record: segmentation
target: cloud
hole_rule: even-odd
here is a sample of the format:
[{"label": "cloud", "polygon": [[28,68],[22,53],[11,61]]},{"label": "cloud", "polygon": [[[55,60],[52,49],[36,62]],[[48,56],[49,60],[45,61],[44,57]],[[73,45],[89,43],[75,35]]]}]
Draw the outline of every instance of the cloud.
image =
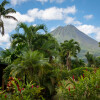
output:
[{"label": "cloud", "polygon": [[14,16],[19,22],[34,22],[35,18],[34,20],[34,17],[30,16],[27,14],[22,14],[18,12],[11,14],[8,15]]},{"label": "cloud", "polygon": [[43,4],[49,1],[47,0],[35,0],[41,2]]},{"label": "cloud", "polygon": [[93,15],[85,15],[84,18],[88,20],[93,18]]},{"label": "cloud", "polygon": [[62,3],[66,0],[35,0],[41,2],[43,4],[49,1],[51,3],[55,2],[58,3]]},{"label": "cloud", "polygon": [[7,45],[10,44],[10,38],[9,34],[5,34],[3,37],[1,34],[0,32],[0,47],[7,48],[11,45]]},{"label": "cloud", "polygon": [[44,10],[40,10],[37,8],[32,9],[28,11],[27,15],[28,15],[35,19],[38,18],[36,19],[47,20],[63,20],[64,17],[69,14],[75,14],[76,12],[76,7],[75,6],[71,6],[71,7],[64,8],[60,8],[54,7],[48,8]]},{"label": "cloud", "polygon": [[14,6],[15,6],[24,2],[29,1],[27,0],[11,0],[11,4]]},{"label": "cloud", "polygon": [[2,46],[4,48],[9,48],[10,44],[10,36],[11,35],[7,34],[11,32],[16,28],[17,22],[11,19],[7,19],[3,18],[2,19],[4,23],[5,33],[3,37],[0,32],[0,46]]},{"label": "cloud", "polygon": [[68,24],[81,25],[82,23],[81,22],[76,20],[75,18],[71,17],[66,17],[65,23]]},{"label": "cloud", "polygon": [[100,41],[100,27],[98,27],[91,25],[79,25],[81,26],[77,26],[77,28],[86,34],[89,35],[93,33],[95,34],[95,37],[97,41]]},{"label": "cloud", "polygon": [[51,4],[53,2],[62,3],[66,0],[50,0]]}]

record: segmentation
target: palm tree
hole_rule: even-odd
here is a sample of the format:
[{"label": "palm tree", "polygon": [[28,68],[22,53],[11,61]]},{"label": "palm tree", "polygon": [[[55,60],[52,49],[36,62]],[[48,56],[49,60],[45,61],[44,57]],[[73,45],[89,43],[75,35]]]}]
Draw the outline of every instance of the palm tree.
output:
[{"label": "palm tree", "polygon": [[[59,52],[59,45],[57,41],[52,35],[48,33],[49,34],[38,34],[38,38],[36,42],[34,44],[35,50],[38,50],[42,52],[43,54],[44,52],[45,57],[48,58],[49,58],[49,59],[50,64],[53,60],[53,57],[57,57]],[[38,45],[38,46],[37,47],[37,45]]]},{"label": "palm tree", "polygon": [[87,52],[85,56],[87,58],[88,64],[89,67],[94,66],[95,66],[95,62],[96,58],[91,54],[88,52]]},{"label": "palm tree", "polygon": [[[32,25],[28,27],[27,24],[23,23],[22,23],[18,24],[18,25],[16,29],[18,33],[12,35],[11,41],[12,43],[12,47],[14,48],[19,44],[23,46],[21,47],[26,47],[32,51],[34,50],[34,42],[37,41],[38,37],[38,31],[41,29],[45,31],[46,34],[47,31],[46,26],[42,24],[40,25],[32,26]],[[23,29],[23,33],[18,32],[20,31],[18,30]]]},{"label": "palm tree", "polygon": [[16,59],[21,56],[22,51],[21,50],[22,46],[21,48],[19,44],[16,48],[17,49],[11,49],[13,48],[7,49],[1,52],[1,55],[0,55],[2,59],[0,60],[5,63],[10,64]]},{"label": "palm tree", "polygon": [[7,80],[9,76],[9,75],[14,77],[18,77],[16,78],[20,77],[26,81],[27,79],[27,82],[31,82],[32,81],[36,83],[41,85],[41,86],[45,87],[45,95],[47,99],[48,100],[50,100],[47,98],[51,98],[54,95],[55,91],[55,86],[57,86],[57,83],[60,81],[57,79],[60,79],[60,75],[59,77],[60,71],[59,73],[60,69],[59,70],[57,65],[56,67],[51,66],[51,65],[48,60],[49,59],[45,58],[43,54],[38,51],[26,51],[28,52],[23,52],[23,55],[21,57],[16,59],[11,65],[7,66],[5,70],[4,77]]},{"label": "palm tree", "polygon": [[71,67],[71,56],[76,57],[77,57],[77,53],[81,52],[80,51],[80,48],[79,43],[75,41],[72,39],[71,40],[67,41],[69,40],[64,41],[64,43],[61,43],[62,56],[64,57],[64,60],[66,60],[66,65],[70,71]]},{"label": "palm tree", "polygon": [[77,59],[73,59],[71,60],[72,64],[71,62],[71,67],[72,69],[80,67],[85,67],[85,62],[81,59],[75,58]]},{"label": "palm tree", "polygon": [[15,10],[11,8],[5,9],[5,7],[8,3],[9,5],[9,2],[5,0],[0,4],[0,31],[3,36],[4,34],[4,22],[2,20],[2,15],[5,19],[6,18],[10,19],[11,18],[17,21],[18,20],[14,17],[7,14],[12,13],[16,13],[16,11]]}]

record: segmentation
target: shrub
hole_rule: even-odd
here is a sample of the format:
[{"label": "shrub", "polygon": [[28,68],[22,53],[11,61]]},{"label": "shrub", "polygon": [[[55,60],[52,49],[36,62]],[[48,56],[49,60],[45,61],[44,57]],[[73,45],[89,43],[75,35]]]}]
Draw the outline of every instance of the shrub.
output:
[{"label": "shrub", "polygon": [[97,69],[99,70],[93,72],[85,71],[84,72],[84,76],[81,76],[81,78],[78,78],[78,81],[73,80],[75,79],[69,78],[69,81],[62,81],[61,84],[57,90],[57,93],[60,89],[61,94],[60,92],[61,96],[65,99],[63,100],[80,100],[81,97],[81,100],[100,100],[100,69]]},{"label": "shrub", "polygon": [[11,77],[10,80],[7,85],[7,92],[5,91],[1,93],[3,94],[0,94],[0,100],[39,100],[43,99],[42,94],[41,96],[41,91],[44,89],[42,88],[38,85],[34,84],[33,85],[31,81],[31,83],[27,83],[26,85],[19,81],[18,79],[14,78]]},{"label": "shrub", "polygon": [[81,68],[76,68],[70,71],[69,72],[69,76],[72,77],[73,77],[74,74],[75,79],[79,79],[77,78],[80,77],[82,74],[83,76],[84,70],[88,70],[86,71],[92,72],[93,70],[93,68],[85,67],[79,67]]}]

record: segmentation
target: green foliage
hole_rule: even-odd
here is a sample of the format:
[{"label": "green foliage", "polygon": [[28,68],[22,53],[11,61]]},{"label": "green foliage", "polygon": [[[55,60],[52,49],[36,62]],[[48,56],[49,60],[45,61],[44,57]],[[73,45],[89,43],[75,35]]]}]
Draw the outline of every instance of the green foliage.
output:
[{"label": "green foliage", "polygon": [[99,68],[100,66],[100,57],[95,57],[92,53],[91,55],[88,51],[86,55],[85,55],[87,59],[88,62],[88,66],[91,67]]},{"label": "green foliage", "polygon": [[71,69],[71,57],[77,57],[77,53],[81,52],[80,51],[80,48],[79,43],[75,41],[72,39],[68,41],[67,40],[63,42],[65,43],[61,43],[61,56],[63,61],[66,65],[68,68],[69,69]]},{"label": "green foliage", "polygon": [[78,67],[80,68],[76,68],[70,71],[69,72],[69,76],[72,77],[73,77],[74,74],[75,79],[79,79],[77,78],[80,77],[82,74],[83,76],[84,71],[87,71],[85,70],[92,72],[93,70],[93,68],[85,67]]},{"label": "green foliage", "polygon": [[100,98],[100,69],[99,69],[97,70],[95,71],[97,72],[93,72],[85,71],[84,73],[84,77],[80,76],[82,77],[78,79],[78,81],[73,80],[75,79],[69,78],[69,82],[63,81],[62,80],[62,84],[57,91],[60,89],[61,95],[64,99],[65,100],[80,100],[81,97],[81,100],[99,100]]},{"label": "green foliage", "polygon": [[[77,81],[78,79],[78,77],[82,76],[85,70],[92,72],[93,70],[92,68],[84,67],[82,66],[85,66],[84,61],[75,57],[77,57],[77,55],[80,51],[80,47],[78,42],[74,41],[73,39],[68,41],[67,40],[62,43],[61,44],[61,48],[60,48],[58,43],[54,37],[51,34],[47,33],[47,29],[45,25],[27,26],[27,24],[23,23],[19,23],[16,29],[17,31],[17,33],[12,35],[11,38],[11,48],[4,51],[3,50],[2,57],[4,62],[10,64],[5,68],[4,73],[4,77],[6,81],[6,83],[8,82],[8,78],[12,76],[12,77],[16,77],[15,79],[8,83],[10,83],[12,84],[10,88],[9,89],[13,91],[8,95],[8,98],[5,98],[3,94],[2,97],[6,99],[11,98],[17,100],[26,100],[43,99],[44,96],[45,99],[47,100],[51,100],[51,99],[56,93],[56,87],[62,85],[61,80],[65,80],[68,79],[69,76],[72,77],[74,76]],[[43,31],[47,34],[40,34],[39,31],[40,29],[45,30]],[[94,61],[98,62],[94,65],[98,66],[99,64],[99,58]],[[71,79],[70,78],[70,83],[75,85],[76,83]],[[66,67],[65,68],[65,63],[67,67],[68,65],[68,69],[72,69],[71,68],[74,70],[68,71]],[[24,81],[21,82],[18,80],[16,78],[20,78]],[[32,81],[37,84],[35,84],[33,87],[33,84],[29,83]],[[38,88],[34,86],[38,84],[40,85]],[[23,29],[22,33],[20,33],[20,29]],[[72,57],[76,58],[76,59],[73,60]],[[43,90],[40,86],[44,87]],[[65,82],[63,81],[65,85],[66,85]],[[68,83],[67,85],[69,85],[69,81]],[[70,95],[68,98],[70,99]],[[41,95],[43,95],[43,97],[42,97]],[[63,60],[63,64],[62,62]],[[31,87],[32,85],[32,89]]]},{"label": "green foliage", "polygon": [[85,67],[85,62],[81,59],[76,58],[76,59],[71,60],[72,64],[71,62],[71,68],[74,69],[80,67]]},{"label": "green foliage", "polygon": [[96,57],[95,62],[95,67],[98,68],[100,67],[100,57]]},{"label": "green foliage", "polygon": [[[17,29],[17,33],[12,35],[11,38],[11,42],[13,43],[11,43],[13,48],[16,48],[19,43],[22,47],[23,49],[23,47],[28,49],[26,50],[30,50],[33,51],[35,49],[34,46],[34,45],[37,46],[33,43],[36,43],[38,39],[39,35],[38,36],[38,31],[41,30],[41,29],[45,31],[46,34],[47,30],[46,26],[42,24],[40,25],[32,26],[32,25],[28,27],[28,25],[24,23],[19,23],[17,26],[16,31]],[[20,34],[20,29],[23,29],[23,35],[21,32]]]},{"label": "green foliage", "polygon": [[25,84],[17,79],[15,78],[14,77],[12,81],[11,79],[8,85],[6,86],[8,86],[7,89],[8,87],[7,91],[8,91],[9,88],[12,88],[14,90],[12,91],[6,92],[5,91],[1,93],[3,94],[0,94],[0,100],[43,100],[43,98],[41,94],[43,89],[44,88],[42,88],[38,85],[32,84],[32,82]]},{"label": "green foliage", "polygon": [[87,54],[84,56],[87,58],[88,64],[89,67],[94,66],[95,66],[95,58],[92,53],[91,55],[88,51]]},{"label": "green foliage", "polygon": [[1,52],[2,54],[1,55],[2,59],[1,60],[3,63],[10,64],[16,59],[21,56],[21,52],[22,54],[21,49],[20,45],[19,45],[15,48],[17,49],[6,49],[6,50]]}]

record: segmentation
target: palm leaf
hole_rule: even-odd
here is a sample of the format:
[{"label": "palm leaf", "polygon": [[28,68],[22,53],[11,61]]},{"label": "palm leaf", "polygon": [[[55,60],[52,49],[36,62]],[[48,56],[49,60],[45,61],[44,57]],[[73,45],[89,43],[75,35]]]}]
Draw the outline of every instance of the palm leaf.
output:
[{"label": "palm leaf", "polygon": [[1,3],[1,7],[2,5],[3,7],[8,4],[9,4],[9,2],[5,0]]},{"label": "palm leaf", "polygon": [[11,13],[16,13],[16,11],[14,9],[10,8],[9,8],[4,11],[4,15]]},{"label": "palm leaf", "polygon": [[8,15],[4,16],[4,18],[7,18],[12,19],[16,21],[18,21],[15,17]]}]

